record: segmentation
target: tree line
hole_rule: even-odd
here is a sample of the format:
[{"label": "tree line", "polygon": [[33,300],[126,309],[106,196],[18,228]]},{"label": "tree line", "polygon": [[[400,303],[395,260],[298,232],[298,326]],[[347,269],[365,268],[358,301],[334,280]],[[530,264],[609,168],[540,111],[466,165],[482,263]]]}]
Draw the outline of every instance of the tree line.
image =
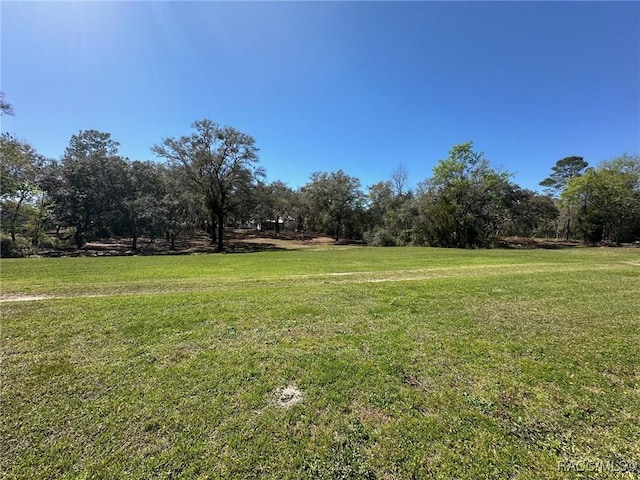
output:
[{"label": "tree line", "polygon": [[[446,157],[438,161],[430,176],[413,189],[408,187],[406,170],[399,166],[389,178],[364,189],[358,179],[341,171],[312,173],[307,184],[294,190],[281,181],[265,182],[265,170],[259,166],[258,150],[254,137],[206,119],[194,122],[190,135],[163,139],[151,149],[162,161],[129,160],[118,153],[119,144],[107,133],[89,129],[72,136],[60,159],[44,158],[26,141],[4,132],[0,138],[1,172],[0,192],[3,255],[18,254],[40,246],[73,244],[80,249],[87,241],[114,236],[131,238],[131,249],[137,250],[139,238],[164,239],[174,249],[177,239],[191,237],[198,231],[207,231],[217,250],[224,250],[224,228],[233,227],[270,229],[276,237],[282,228],[296,230],[302,236],[309,231],[327,233],[337,241],[344,238],[362,240],[371,245],[421,245],[468,248],[496,246],[504,236],[549,237],[611,243],[630,242],[640,239],[640,157],[624,155],[591,168],[582,157],[568,157],[557,161],[549,177],[541,181],[545,194],[522,188],[513,182],[511,173],[494,169],[482,153],[474,150],[472,141],[453,146]],[[2,98],[3,114],[13,113]]]}]

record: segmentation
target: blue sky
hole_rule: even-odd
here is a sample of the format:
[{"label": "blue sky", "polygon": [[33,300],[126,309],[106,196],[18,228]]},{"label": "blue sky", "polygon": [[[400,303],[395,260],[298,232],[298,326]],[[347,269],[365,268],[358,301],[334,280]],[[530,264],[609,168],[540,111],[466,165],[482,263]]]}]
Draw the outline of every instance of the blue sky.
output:
[{"label": "blue sky", "polygon": [[294,187],[305,184],[312,172],[342,170],[360,179],[364,187],[389,178],[393,170],[404,164],[412,185],[430,176],[433,166],[455,144],[471,140],[494,166],[513,172],[516,183],[534,190],[559,158],[579,154],[592,164],[625,153],[640,154],[640,2],[75,2],[1,2],[1,88],[17,115],[2,118],[2,130],[18,134],[47,156],[59,158],[72,135],[88,128],[106,131],[121,144],[119,153],[132,159],[155,159],[149,148],[164,138],[189,134],[191,122],[206,117],[254,136],[260,151],[260,160],[269,180],[282,180]]}]

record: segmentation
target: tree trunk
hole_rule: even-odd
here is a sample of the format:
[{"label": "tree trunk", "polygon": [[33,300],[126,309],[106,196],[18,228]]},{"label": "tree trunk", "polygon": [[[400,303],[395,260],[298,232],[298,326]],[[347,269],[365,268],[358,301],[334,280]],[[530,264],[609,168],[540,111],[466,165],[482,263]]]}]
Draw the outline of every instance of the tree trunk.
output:
[{"label": "tree trunk", "polygon": [[216,215],[212,210],[211,215],[210,235],[211,237],[211,244],[215,243],[216,239],[216,224],[217,226],[216,219]]},{"label": "tree trunk", "polygon": [[217,246],[215,250],[216,252],[220,252],[224,251],[223,241],[224,229],[224,214],[220,211],[217,216],[217,235],[218,233],[217,242]]},{"label": "tree trunk", "polygon": [[76,228],[74,235],[74,239],[76,246],[78,249],[82,248],[84,242],[83,241],[82,229],[81,225],[77,225]]},{"label": "tree trunk", "polygon": [[24,195],[21,195],[19,200],[12,217],[10,226],[12,243],[16,244],[15,243],[15,232],[17,219],[20,207],[25,197]]},{"label": "tree trunk", "polygon": [[137,223],[138,222],[134,221],[132,227],[132,250],[136,251],[137,249],[138,231],[137,227]]},{"label": "tree trunk", "polygon": [[42,196],[40,201],[38,205],[38,210],[35,224],[35,228],[32,234],[32,246],[37,247],[39,243],[39,238],[40,232],[43,226],[43,221],[44,201],[44,196]]}]

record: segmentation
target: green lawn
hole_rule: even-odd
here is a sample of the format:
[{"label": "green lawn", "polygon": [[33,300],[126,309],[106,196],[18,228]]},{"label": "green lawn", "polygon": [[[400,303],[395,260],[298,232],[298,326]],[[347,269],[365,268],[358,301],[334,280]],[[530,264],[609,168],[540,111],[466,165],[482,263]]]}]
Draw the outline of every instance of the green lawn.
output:
[{"label": "green lawn", "polygon": [[[545,478],[636,478],[622,472],[625,462],[640,462],[640,249],[500,250],[474,251],[416,248],[333,247],[308,250],[219,255],[1,260],[2,327],[0,472],[7,478],[270,478],[274,479]],[[279,394],[287,385],[300,389],[302,400],[289,406],[278,405]]]}]

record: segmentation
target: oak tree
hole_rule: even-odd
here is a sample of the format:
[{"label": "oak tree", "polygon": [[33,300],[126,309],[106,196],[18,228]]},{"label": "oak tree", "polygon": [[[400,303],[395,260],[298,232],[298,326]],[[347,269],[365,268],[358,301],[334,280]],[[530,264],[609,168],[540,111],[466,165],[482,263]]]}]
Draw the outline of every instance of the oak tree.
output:
[{"label": "oak tree", "polygon": [[[222,126],[208,119],[203,119],[193,123],[192,127],[195,131],[190,135],[177,138],[166,138],[159,144],[152,147],[152,151],[172,165],[178,167],[191,186],[200,194],[209,213],[211,224],[217,226],[217,251],[222,251],[225,220],[229,213],[240,199],[244,190],[252,188],[256,179],[262,175],[262,170],[257,168],[258,156],[254,138],[228,126]],[[215,239],[215,229],[212,228],[212,244]]]}]

